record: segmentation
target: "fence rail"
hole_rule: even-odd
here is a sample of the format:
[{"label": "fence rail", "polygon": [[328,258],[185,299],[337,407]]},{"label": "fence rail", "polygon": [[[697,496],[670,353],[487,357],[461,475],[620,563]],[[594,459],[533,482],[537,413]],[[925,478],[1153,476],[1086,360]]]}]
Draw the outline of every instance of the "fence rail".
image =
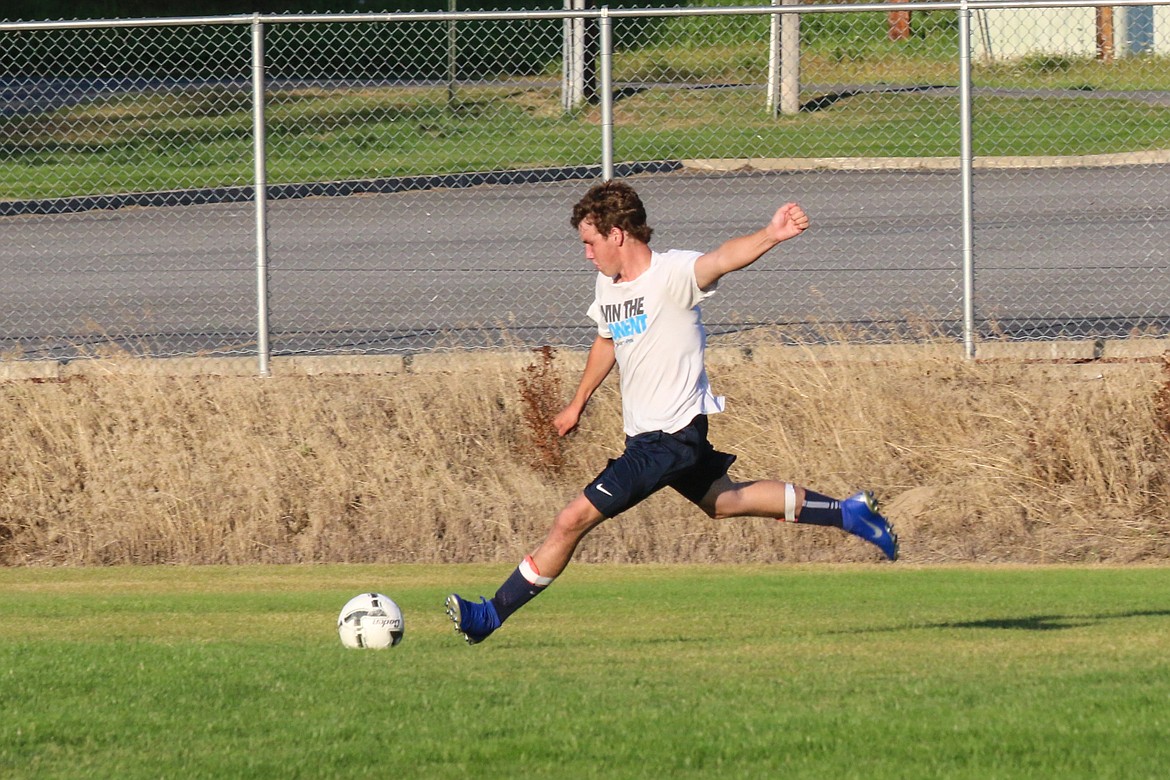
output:
[{"label": "fence rail", "polygon": [[1,264],[9,281],[0,294],[0,356],[13,360],[106,354],[256,356],[262,374],[272,354],[409,351],[525,344],[577,347],[589,343],[590,272],[567,225],[567,209],[589,182],[614,176],[634,178],[649,203],[656,244],[702,249],[759,225],[779,202],[798,198],[813,215],[815,230],[729,282],[707,307],[708,329],[728,336],[767,327],[777,338],[877,340],[936,337],[961,339],[970,355],[986,339],[1096,338],[1165,333],[1170,324],[1170,168],[1170,2],[959,2],[789,6],[767,6],[295,15],[0,23]]}]

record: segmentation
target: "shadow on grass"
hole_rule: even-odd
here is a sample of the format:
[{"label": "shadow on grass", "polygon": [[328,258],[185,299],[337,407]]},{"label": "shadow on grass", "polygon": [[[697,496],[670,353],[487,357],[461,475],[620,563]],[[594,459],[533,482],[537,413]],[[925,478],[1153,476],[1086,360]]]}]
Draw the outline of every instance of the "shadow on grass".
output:
[{"label": "shadow on grass", "polygon": [[930,623],[920,623],[882,628],[862,629],[839,633],[876,633],[923,629],[986,629],[1032,631],[1052,631],[1091,626],[1114,620],[1145,617],[1170,617],[1170,609],[1165,610],[1145,610],[1121,612],[1113,614],[1079,615],[1037,615],[1021,617],[990,618],[970,621],[950,621]]},{"label": "shadow on grass", "polygon": [[1140,617],[1170,617],[1170,610],[1142,610],[1108,614],[1070,616],[1052,615],[1040,615],[1016,618],[994,618],[972,621],[947,622],[922,626],[926,628],[950,628],[995,629],[1038,631],[1058,630],[1088,626],[1113,620]]},{"label": "shadow on grass", "polygon": [[800,107],[800,112],[813,112],[831,108],[836,102],[863,94],[871,93],[892,94],[917,93],[946,90],[954,91],[958,88],[950,85],[915,85],[899,87],[886,85],[874,85],[851,88],[818,96],[803,103]]}]

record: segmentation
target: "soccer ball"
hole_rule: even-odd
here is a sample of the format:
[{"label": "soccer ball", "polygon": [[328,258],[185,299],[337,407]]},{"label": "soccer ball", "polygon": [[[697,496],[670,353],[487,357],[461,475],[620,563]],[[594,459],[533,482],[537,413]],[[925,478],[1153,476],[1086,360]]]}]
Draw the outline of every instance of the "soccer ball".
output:
[{"label": "soccer ball", "polygon": [[341,642],[345,647],[355,649],[385,649],[395,646],[402,640],[404,633],[404,624],[401,610],[395,602],[383,594],[371,592],[357,595],[345,604],[338,617],[338,631]]}]

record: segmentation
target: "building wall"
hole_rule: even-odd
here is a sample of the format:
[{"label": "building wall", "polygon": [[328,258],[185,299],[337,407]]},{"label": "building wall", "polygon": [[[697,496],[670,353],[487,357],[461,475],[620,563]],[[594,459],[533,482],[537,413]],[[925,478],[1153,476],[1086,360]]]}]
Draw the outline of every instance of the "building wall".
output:
[{"label": "building wall", "polygon": [[[973,16],[974,56],[983,60],[1009,59],[1038,54],[1056,54],[1073,57],[1090,57],[1096,55],[1096,10],[1092,8],[1006,8],[1001,10],[976,10]],[[1170,6],[1121,6],[1114,9],[1114,50],[1118,56],[1145,54],[1170,55]]]}]

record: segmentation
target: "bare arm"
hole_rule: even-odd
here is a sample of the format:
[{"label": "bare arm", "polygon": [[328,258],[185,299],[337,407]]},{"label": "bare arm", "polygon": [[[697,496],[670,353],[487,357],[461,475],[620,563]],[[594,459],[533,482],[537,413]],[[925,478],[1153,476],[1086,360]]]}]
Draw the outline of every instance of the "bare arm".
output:
[{"label": "bare arm", "polygon": [[593,393],[601,384],[616,364],[614,344],[612,339],[598,335],[591,346],[580,382],[572,400],[554,419],[554,424],[559,435],[564,436],[576,428],[580,417]]},{"label": "bare arm", "polygon": [[696,260],[695,267],[696,280],[700,289],[707,289],[725,274],[748,266],[778,244],[802,233],[809,225],[809,219],[801,207],[794,203],[787,203],[778,209],[767,226],[752,234],[728,240],[716,249],[703,255]]}]

